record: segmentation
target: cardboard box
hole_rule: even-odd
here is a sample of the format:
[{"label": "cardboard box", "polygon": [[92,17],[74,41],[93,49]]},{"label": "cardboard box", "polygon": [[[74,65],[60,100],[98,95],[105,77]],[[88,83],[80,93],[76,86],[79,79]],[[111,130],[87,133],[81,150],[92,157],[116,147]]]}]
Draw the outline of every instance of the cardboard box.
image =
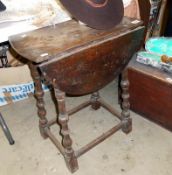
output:
[{"label": "cardboard box", "polygon": [[[30,71],[27,65],[25,63],[24,65],[19,62],[14,56],[12,59],[12,55],[9,52],[7,55],[8,57],[8,61],[13,63],[11,64],[16,66],[14,67],[0,68],[0,106],[6,105],[12,103],[29,98],[31,96],[33,96],[34,90],[34,85],[33,80],[31,76]],[[48,87],[44,85],[43,84],[43,88],[46,92],[48,89]],[[18,63],[17,66],[16,64],[17,63]]]},{"label": "cardboard box", "polygon": [[34,86],[33,81],[31,77],[29,69],[27,65],[24,65],[15,67],[1,68],[0,71],[0,106],[1,106],[18,101],[28,98],[29,96],[33,94],[34,90]]}]

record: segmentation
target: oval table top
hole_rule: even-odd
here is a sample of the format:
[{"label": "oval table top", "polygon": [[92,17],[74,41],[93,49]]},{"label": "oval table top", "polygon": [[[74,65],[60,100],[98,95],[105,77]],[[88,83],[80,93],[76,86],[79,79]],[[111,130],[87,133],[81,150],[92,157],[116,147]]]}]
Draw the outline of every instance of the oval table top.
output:
[{"label": "oval table top", "polygon": [[140,20],[124,17],[122,22],[114,28],[110,30],[96,30],[79,23],[73,20],[58,24],[54,26],[50,26],[39,29],[29,32],[16,35],[9,37],[9,41],[13,49],[19,54],[23,57],[33,62],[38,63],[50,60],[55,58],[60,59],[64,58],[66,54],[71,54],[72,51],[76,51],[76,49],[89,46],[90,48],[90,44],[96,44],[96,42],[100,43],[111,35],[113,37],[117,36],[122,35],[134,29],[143,24]]}]

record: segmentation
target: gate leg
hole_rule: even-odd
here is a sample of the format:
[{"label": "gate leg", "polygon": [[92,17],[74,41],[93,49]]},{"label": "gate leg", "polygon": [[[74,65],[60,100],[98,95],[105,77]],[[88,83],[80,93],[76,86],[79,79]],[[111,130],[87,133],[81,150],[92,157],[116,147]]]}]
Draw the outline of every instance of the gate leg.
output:
[{"label": "gate leg", "polygon": [[69,117],[66,111],[65,100],[65,93],[61,91],[57,88],[56,89],[56,85],[54,85],[54,87],[56,99],[58,103],[58,107],[59,113],[58,120],[61,127],[60,132],[62,136],[62,144],[64,148],[65,152],[64,154],[64,158],[66,162],[66,164],[68,168],[72,173],[76,171],[78,168],[78,164],[77,159],[75,155],[74,151],[72,147],[72,140],[70,136],[69,131],[68,125]]},{"label": "gate leg", "polygon": [[122,131],[127,134],[132,130],[132,119],[130,118],[130,114],[129,107],[130,109],[129,96],[129,85],[128,76],[127,69],[125,69],[122,73],[121,85],[122,91],[122,113],[121,113],[123,125],[122,127]]}]

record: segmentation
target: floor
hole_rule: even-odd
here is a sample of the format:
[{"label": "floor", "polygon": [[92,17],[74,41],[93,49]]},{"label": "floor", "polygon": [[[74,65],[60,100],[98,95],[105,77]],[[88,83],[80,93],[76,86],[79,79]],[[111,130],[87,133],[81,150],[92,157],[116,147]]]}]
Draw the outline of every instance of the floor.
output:
[{"label": "floor", "polygon": [[[133,130],[129,135],[125,135],[123,132],[119,131],[97,146],[79,158],[79,169],[74,175],[148,175],[171,175],[172,169],[172,133],[145,119],[131,111],[131,115],[133,120]],[[21,101],[14,104],[2,107],[0,109],[8,125],[15,140],[15,145],[11,146],[8,143],[1,129],[0,130],[0,175],[64,175],[71,175],[65,165],[63,158],[53,144],[48,140],[43,140],[39,133],[37,114],[35,104],[35,99],[31,97],[27,100]],[[74,115],[70,121],[70,130],[72,137],[74,140],[74,148],[78,148],[87,143],[93,138],[109,128],[119,121],[102,108],[97,111],[93,111],[89,107]],[[116,83],[114,82],[101,91],[102,96],[111,104],[119,108],[117,101],[117,92]],[[45,93],[45,100],[49,118],[55,118],[55,109],[52,103],[49,93]],[[89,96],[82,97],[67,98],[67,106],[70,108],[78,104],[82,101],[89,98]],[[54,126],[52,129],[54,133],[58,134],[59,127]]]}]

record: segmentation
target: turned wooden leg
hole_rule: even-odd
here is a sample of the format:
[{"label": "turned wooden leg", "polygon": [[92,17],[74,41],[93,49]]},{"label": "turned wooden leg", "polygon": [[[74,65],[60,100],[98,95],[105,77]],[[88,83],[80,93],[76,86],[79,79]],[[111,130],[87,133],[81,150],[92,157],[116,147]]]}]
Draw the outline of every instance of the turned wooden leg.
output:
[{"label": "turned wooden leg", "polygon": [[132,121],[130,117],[130,113],[129,108],[130,108],[129,97],[129,85],[128,76],[127,69],[125,69],[122,73],[121,81],[122,97],[122,114],[121,112],[123,125],[122,127],[122,131],[127,134],[128,133],[132,130]]},{"label": "turned wooden leg", "polygon": [[94,92],[91,96],[91,100],[90,98],[91,102],[91,107],[95,110],[99,109],[101,105],[99,101],[98,102],[99,97],[100,99],[99,92]]},{"label": "turned wooden leg", "polygon": [[31,74],[35,84],[35,96],[37,103],[35,104],[37,104],[39,120],[39,127],[41,135],[45,140],[47,137],[45,130],[46,125],[48,121],[47,122],[46,115],[46,111],[44,105],[45,105],[44,102],[43,98],[44,94],[42,87],[40,74],[39,73],[36,66],[35,66],[31,63],[29,63],[30,71],[31,69]]},{"label": "turned wooden leg", "polygon": [[66,111],[65,100],[65,93],[61,91],[55,87],[54,87],[56,99],[58,103],[58,105],[59,115],[58,120],[61,127],[61,132],[60,130],[62,137],[62,144],[64,148],[65,152],[64,154],[64,158],[66,162],[67,166],[72,173],[76,171],[78,168],[78,164],[77,159],[75,155],[74,151],[72,147],[72,141],[69,132],[68,123],[69,117]]}]

